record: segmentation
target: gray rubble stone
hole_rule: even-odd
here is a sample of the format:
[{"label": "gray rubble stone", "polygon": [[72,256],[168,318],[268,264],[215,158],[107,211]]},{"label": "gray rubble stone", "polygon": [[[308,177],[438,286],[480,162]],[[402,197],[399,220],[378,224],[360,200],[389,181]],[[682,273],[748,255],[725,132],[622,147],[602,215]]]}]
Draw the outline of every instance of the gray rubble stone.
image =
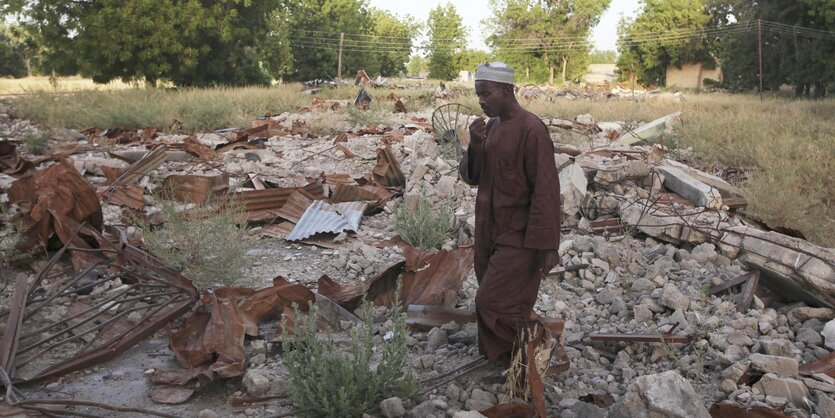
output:
[{"label": "gray rubble stone", "polygon": [[815,329],[809,328],[802,328],[796,333],[795,337],[795,341],[801,342],[807,345],[820,346],[823,340],[820,334]]},{"label": "gray rubble stone", "polygon": [[809,398],[810,394],[807,388],[801,381],[790,378],[780,377],[773,373],[767,373],[752,387],[756,389],[767,396],[769,395],[787,398],[796,406],[800,407],[804,406],[803,397]]},{"label": "gray rubble stone", "polygon": [[831,350],[835,350],[835,319],[826,323],[821,333],[825,341],[825,347]]},{"label": "gray rubble stone", "polygon": [[258,369],[248,369],[243,378],[242,382],[247,394],[253,397],[260,397],[265,396],[270,389],[270,382]]},{"label": "gray rubble stone", "polygon": [[448,337],[446,331],[436,327],[430,330],[427,335],[427,351],[430,352],[434,351],[443,346],[448,344]]},{"label": "gray rubble stone", "polygon": [[578,418],[606,418],[606,410],[597,406],[593,404],[581,401],[576,403],[571,407],[570,411],[574,413]]},{"label": "gray rubble stone", "polygon": [[461,392],[461,388],[457,385],[453,383],[449,385],[445,391],[445,395],[449,400],[458,401],[460,397]]},{"label": "gray rubble stone", "polygon": [[828,308],[814,308],[812,307],[802,306],[791,309],[787,314],[788,318],[792,321],[805,321],[811,319],[817,319],[823,321],[827,321],[833,319],[835,316],[835,310]]},{"label": "gray rubble stone", "polygon": [[394,397],[383,400],[380,404],[381,413],[388,418],[403,417],[406,413],[405,409],[402,403],[402,399],[398,397]]},{"label": "gray rubble stone", "polygon": [[486,418],[486,416],[477,411],[458,411],[458,412],[453,413],[452,418]]},{"label": "gray rubble stone", "polygon": [[751,363],[751,369],[764,373],[773,373],[780,376],[785,376],[792,377],[798,375],[798,361],[793,358],[767,355],[757,353],[748,357],[748,359]]},{"label": "gray rubble stone", "polygon": [[474,389],[471,393],[469,399],[466,400],[465,407],[468,410],[482,411],[494,406],[497,402],[497,398],[493,393],[478,389]]},{"label": "gray rubble stone", "polygon": [[775,356],[791,357],[797,349],[791,341],[782,339],[776,339],[774,340],[759,340],[760,346],[764,354]]},{"label": "gray rubble stone", "polygon": [[633,384],[637,389],[650,411],[657,412],[670,417],[691,418],[706,418],[710,417],[701,400],[689,382],[676,371],[671,370],[663,373],[643,376],[636,379]]},{"label": "gray rubble stone", "polygon": [[811,390],[815,390],[828,393],[835,393],[835,385],[814,379],[808,378],[804,378],[803,382],[807,387],[807,388]]},{"label": "gray rubble stone", "polygon": [[420,418],[427,417],[434,414],[437,410],[432,400],[426,400],[415,407],[409,411],[409,417],[416,418]]},{"label": "gray rubble stone", "polygon": [[633,311],[633,315],[636,322],[642,323],[647,322],[652,320],[653,316],[653,312],[645,305],[641,304],[634,307]]},{"label": "gray rubble stone", "polygon": [[202,409],[198,414],[198,418],[218,418],[218,414],[214,411],[210,409]]},{"label": "gray rubble stone", "polygon": [[657,285],[652,281],[643,277],[640,277],[633,282],[631,289],[636,292],[640,292],[651,291],[657,288]]},{"label": "gray rubble stone", "polygon": [[832,397],[822,393],[818,393],[815,399],[815,412],[823,418],[835,418],[835,401],[833,401]]},{"label": "gray rubble stone", "polygon": [[680,309],[685,310],[690,306],[690,299],[680,291],[674,283],[670,282],[664,285],[660,300],[660,304],[674,310]]}]

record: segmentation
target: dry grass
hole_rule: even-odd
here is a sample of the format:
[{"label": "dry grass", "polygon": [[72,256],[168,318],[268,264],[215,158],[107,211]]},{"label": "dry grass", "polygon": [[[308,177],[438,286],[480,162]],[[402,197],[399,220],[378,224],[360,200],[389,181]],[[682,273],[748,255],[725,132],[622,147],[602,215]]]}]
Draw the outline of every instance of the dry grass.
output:
[{"label": "dry grass", "polygon": [[59,77],[51,81],[49,76],[36,76],[17,79],[9,78],[0,78],[0,95],[9,94],[24,94],[36,92],[60,92],[90,90],[116,90],[130,88],[130,85],[117,80],[104,85],[100,84],[95,84],[91,79],[79,77]]}]

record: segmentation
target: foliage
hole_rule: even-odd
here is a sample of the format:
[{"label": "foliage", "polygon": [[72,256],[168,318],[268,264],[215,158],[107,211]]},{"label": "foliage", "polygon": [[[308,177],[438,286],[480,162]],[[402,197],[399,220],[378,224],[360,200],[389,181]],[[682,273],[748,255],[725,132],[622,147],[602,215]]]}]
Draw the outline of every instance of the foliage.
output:
[{"label": "foliage", "polygon": [[[287,74],[287,79],[301,81],[313,79],[329,79],[337,77],[338,57],[338,46],[340,33],[363,34],[371,32],[373,28],[373,23],[367,0],[284,0],[282,14],[287,20],[287,29],[290,33],[290,47],[292,54],[292,73]],[[354,52],[364,48],[347,48],[342,60],[343,75],[352,74],[365,67],[367,60],[373,53],[369,48],[367,52]]]},{"label": "foliage", "polygon": [[467,34],[461,17],[453,4],[449,3],[445,6],[438,5],[430,11],[427,22],[428,33],[427,34],[428,40],[425,46],[428,52],[430,78],[445,80],[451,80],[457,77],[459,73],[458,65],[458,57],[466,45],[466,38]]},{"label": "foliage", "polygon": [[7,30],[0,25],[0,77],[7,77],[7,76],[19,78],[27,76],[25,63],[19,53],[18,47],[12,40]]},{"label": "foliage", "polygon": [[412,55],[409,60],[407,67],[407,74],[410,76],[417,76],[423,71],[429,71],[428,61],[426,58],[420,55]]},{"label": "foliage", "polygon": [[78,67],[82,75],[88,76],[97,82],[106,82],[118,78],[127,81],[143,80],[153,85],[158,81],[167,80],[181,86],[234,85],[265,84],[270,80],[260,66],[261,56],[259,48],[267,33],[268,18],[279,5],[279,0],[207,0],[199,1],[147,0],[124,2],[110,1],[94,2],[67,0],[27,0],[19,2],[12,11],[20,13],[20,19],[38,30],[38,35],[49,48],[45,52],[54,67]]},{"label": "foliage", "polygon": [[488,22],[492,32],[488,39],[488,44],[495,50],[497,58],[516,68],[518,74],[525,74],[524,82],[547,81],[553,85],[557,66],[561,68],[561,79],[563,83],[572,80],[578,80],[586,72],[590,43],[588,39],[592,27],[596,25],[603,13],[608,7],[611,0],[576,0],[555,2],[538,0],[490,0],[494,15]]},{"label": "foliage", "polygon": [[[288,372],[290,391],[295,410],[303,416],[316,417],[358,417],[383,399],[393,396],[402,396],[410,392],[415,383],[406,372],[406,317],[398,299],[391,310],[392,338],[384,343],[378,364],[375,354],[374,327],[372,315],[373,309],[369,302],[364,302],[362,308],[362,323],[352,328],[350,350],[341,349],[331,337],[319,338],[317,334],[317,310],[311,302],[308,314],[303,316],[296,310],[293,333],[289,336],[284,358]],[[287,330],[285,322],[281,327]]]},{"label": "foliage", "polygon": [[590,53],[589,58],[591,64],[612,64],[616,62],[618,57],[616,51],[608,50],[595,50]]},{"label": "foliage", "polygon": [[[835,88],[835,44],[831,39],[824,39],[819,36],[802,36],[812,30],[835,32],[835,10],[829,0],[778,0],[766,2],[718,0],[713,10],[716,20],[722,25],[730,21],[747,22],[748,32],[723,37],[718,44],[717,53],[722,62],[725,86],[734,90],[751,90],[759,87],[758,32],[758,19],[764,20],[762,29],[763,45],[763,83],[765,89],[776,91],[783,84],[793,84],[797,96],[810,95],[813,87],[816,98],[825,96],[827,87]],[[804,27],[799,36],[789,29],[781,30],[768,22]]]},{"label": "foliage", "polygon": [[46,149],[48,145],[49,138],[49,134],[45,132],[33,130],[28,130],[25,134],[23,139],[25,144],[26,144],[29,152],[33,154],[39,155],[43,154]]},{"label": "foliage", "polygon": [[704,29],[711,22],[711,16],[704,0],[642,0],[643,6],[641,13],[635,18],[622,20],[618,28],[619,40],[618,47],[620,54],[617,64],[622,78],[625,79],[631,76],[633,68],[639,82],[646,84],[664,85],[666,80],[666,68],[671,65],[679,66],[691,62],[715,62],[710,52],[712,39],[706,35],[685,37],[679,36],[682,31],[695,31]]},{"label": "foliage", "polygon": [[240,285],[247,281],[242,279],[242,275],[250,265],[250,257],[246,254],[252,245],[247,233],[244,211],[242,205],[231,202],[199,205],[187,210],[173,201],[171,192],[166,191],[160,194],[157,199],[164,225],[159,229],[140,221],[131,222],[141,230],[143,241],[148,251],[191,279],[196,287],[201,290],[217,284],[226,285]]},{"label": "foliage", "polygon": [[395,212],[395,228],[404,240],[413,246],[428,251],[440,249],[445,241],[446,235],[452,227],[454,221],[452,209],[447,203],[441,204],[439,208],[435,208],[426,196],[425,190],[421,190],[412,203],[405,199]]},{"label": "foliage", "polygon": [[474,72],[479,65],[491,61],[492,54],[488,52],[479,50],[469,49],[463,49],[458,57],[458,63],[457,68],[460,70]]},{"label": "foliage", "polygon": [[375,9],[371,9],[371,16],[373,23],[373,29],[370,41],[378,45],[377,50],[369,54],[372,60],[366,70],[369,75],[378,74],[387,77],[406,73],[406,64],[409,60],[409,56],[412,46],[412,40],[419,31],[421,25],[408,15],[402,19],[386,11]]}]

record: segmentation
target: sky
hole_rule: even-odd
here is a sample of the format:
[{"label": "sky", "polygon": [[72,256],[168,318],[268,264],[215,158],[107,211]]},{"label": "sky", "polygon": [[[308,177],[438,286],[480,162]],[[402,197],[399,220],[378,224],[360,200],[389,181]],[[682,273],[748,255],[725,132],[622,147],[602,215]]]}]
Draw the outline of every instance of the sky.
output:
[{"label": "sky", "polygon": [[[487,0],[370,0],[370,6],[377,8],[390,11],[400,16],[408,14],[420,21],[425,22],[431,9],[443,4],[452,3],[456,8],[458,14],[462,16],[464,25],[468,28],[470,47],[478,49],[487,50],[484,40],[485,36],[482,29],[481,21],[489,18],[492,12]],[[612,0],[610,7],[603,15],[600,22],[593,30],[592,39],[597,49],[606,50],[615,50],[615,45],[617,34],[617,25],[621,15],[632,16],[636,13],[639,7],[638,0]]]}]

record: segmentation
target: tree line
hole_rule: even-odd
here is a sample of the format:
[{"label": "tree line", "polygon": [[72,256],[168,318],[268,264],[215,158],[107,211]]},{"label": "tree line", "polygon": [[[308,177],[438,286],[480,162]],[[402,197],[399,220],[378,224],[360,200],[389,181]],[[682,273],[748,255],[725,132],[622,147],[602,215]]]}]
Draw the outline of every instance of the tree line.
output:
[{"label": "tree line", "polygon": [[643,84],[665,85],[666,67],[671,65],[680,66],[687,63],[702,63],[708,66],[720,65],[723,73],[722,86],[739,92],[759,89],[761,64],[763,90],[777,90],[785,84],[793,86],[797,96],[824,97],[835,83],[835,3],[831,0],[643,0],[642,12],[633,19],[623,20],[619,27],[619,55],[617,65],[623,79],[634,76]]},{"label": "tree line", "polygon": [[[364,68],[369,75],[385,77],[426,72],[431,78],[448,80],[457,77],[460,70],[473,70],[481,62],[500,59],[516,68],[519,83],[560,83],[580,81],[589,63],[612,62],[613,52],[593,51],[589,36],[612,0],[490,0],[491,16],[485,22],[488,52],[468,48],[468,32],[457,9],[451,4],[435,6],[425,22],[370,7],[368,0],[32,0],[4,0],[0,2],[0,17],[11,23],[0,29],[0,75],[22,76],[34,74],[80,74],[101,83],[113,80],[195,86],[268,84],[273,80],[300,81],[336,78],[341,48],[343,77]],[[799,94],[823,96],[835,80],[835,3],[831,0],[642,0],[642,9],[636,17],[622,20],[618,28],[618,69],[623,80],[633,77],[645,85],[664,85],[667,66],[694,63],[721,65],[724,73],[723,87],[739,90],[751,90],[759,84],[759,47],[762,38],[763,84],[767,90],[791,83]]]}]

